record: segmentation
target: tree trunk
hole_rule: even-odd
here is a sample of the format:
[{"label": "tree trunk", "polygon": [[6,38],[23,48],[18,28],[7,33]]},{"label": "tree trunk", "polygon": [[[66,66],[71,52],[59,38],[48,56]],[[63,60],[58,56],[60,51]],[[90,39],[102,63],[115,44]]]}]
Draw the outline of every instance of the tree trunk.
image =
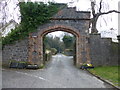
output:
[{"label": "tree trunk", "polygon": [[91,33],[98,33],[97,26],[96,28],[98,17],[100,16],[97,15],[93,17],[91,21],[92,26],[91,29]]},{"label": "tree trunk", "polygon": [[98,31],[96,27],[98,16],[99,15],[95,14],[95,2],[91,2],[91,6],[93,18],[91,20],[92,27],[91,28],[91,33],[97,33]]}]

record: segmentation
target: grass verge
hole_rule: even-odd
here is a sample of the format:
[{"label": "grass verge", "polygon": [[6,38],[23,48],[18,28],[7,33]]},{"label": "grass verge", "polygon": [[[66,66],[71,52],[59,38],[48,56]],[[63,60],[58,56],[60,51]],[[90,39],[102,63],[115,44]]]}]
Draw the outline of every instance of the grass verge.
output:
[{"label": "grass verge", "polygon": [[102,78],[107,80],[111,82],[116,86],[119,86],[120,88],[120,80],[119,71],[118,73],[120,66],[103,66],[101,67],[95,67],[94,69],[90,69],[89,71],[94,74],[101,77]]}]

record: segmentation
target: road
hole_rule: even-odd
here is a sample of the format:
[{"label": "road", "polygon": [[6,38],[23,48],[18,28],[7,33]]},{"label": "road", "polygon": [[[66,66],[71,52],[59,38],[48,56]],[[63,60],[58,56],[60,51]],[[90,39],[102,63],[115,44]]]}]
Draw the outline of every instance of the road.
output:
[{"label": "road", "polygon": [[15,69],[3,69],[2,76],[3,83],[2,86],[4,88],[110,88],[112,87],[108,85],[102,81],[93,76],[86,71],[82,70],[81,70],[77,68],[73,65],[73,58],[70,56],[65,56],[61,54],[56,54],[58,55],[53,56],[51,62],[50,60],[48,64],[47,62],[46,68],[37,70]]}]

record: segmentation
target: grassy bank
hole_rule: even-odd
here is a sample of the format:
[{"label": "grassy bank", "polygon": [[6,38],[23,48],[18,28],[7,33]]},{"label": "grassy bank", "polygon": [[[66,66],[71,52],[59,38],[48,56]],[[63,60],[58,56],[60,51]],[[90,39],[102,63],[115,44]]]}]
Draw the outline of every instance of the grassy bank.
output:
[{"label": "grassy bank", "polygon": [[120,86],[120,77],[118,73],[119,73],[118,70],[119,72],[118,68],[120,68],[120,66],[103,66],[101,67],[96,67],[93,69],[89,70],[89,71],[98,76],[102,77],[102,78],[107,80],[113,83],[114,85],[119,86]]}]

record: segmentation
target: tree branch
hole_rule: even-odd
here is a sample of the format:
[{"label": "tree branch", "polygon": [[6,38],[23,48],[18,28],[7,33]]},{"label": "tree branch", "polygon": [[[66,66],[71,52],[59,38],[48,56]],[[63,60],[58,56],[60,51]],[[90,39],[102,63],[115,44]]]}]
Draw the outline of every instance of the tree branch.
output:
[{"label": "tree branch", "polygon": [[102,6],[102,2],[103,0],[100,1],[100,5],[99,12],[101,13]]},{"label": "tree branch", "polygon": [[99,13],[99,17],[101,15],[113,13],[113,12],[116,13],[120,13],[120,11],[114,10],[109,10],[111,11]]},{"label": "tree branch", "polygon": [[96,3],[92,2],[91,3],[92,15],[95,16],[95,4]]}]

